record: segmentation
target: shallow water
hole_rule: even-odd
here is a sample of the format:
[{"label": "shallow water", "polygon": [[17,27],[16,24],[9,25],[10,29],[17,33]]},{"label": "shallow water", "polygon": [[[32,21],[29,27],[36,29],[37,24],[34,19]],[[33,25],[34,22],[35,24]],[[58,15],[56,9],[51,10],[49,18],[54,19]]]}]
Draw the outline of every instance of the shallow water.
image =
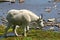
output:
[{"label": "shallow water", "polygon": [[[56,14],[58,13],[58,10],[60,10],[60,3],[56,3],[57,7],[57,9],[54,9],[53,6],[53,2],[49,3],[48,0],[44,1],[45,0],[28,0],[30,1],[26,0],[25,1],[24,3],[18,3],[18,1],[15,1],[17,2],[10,4],[12,3],[8,2],[0,3],[0,15],[3,15],[3,13],[7,13],[8,10],[13,9],[27,9],[32,11],[38,15],[39,17],[40,14],[44,14],[43,15],[45,19],[52,18],[56,18],[60,16],[60,15]],[[45,8],[47,8],[48,7],[53,7],[50,9],[52,9],[50,13],[46,12],[45,13]]]},{"label": "shallow water", "polygon": [[[18,1],[16,0],[16,2],[15,3],[5,2],[0,3],[0,17],[1,19],[1,16],[6,17],[7,13],[10,9],[27,9],[32,11],[39,16],[39,15],[43,14],[43,18],[46,20],[49,18],[60,18],[60,14],[57,13],[60,11],[60,2],[55,4],[57,5],[57,9],[53,8],[54,7],[53,2],[50,2],[49,4],[48,0],[43,1],[45,0],[25,0],[25,2],[23,3],[18,3]],[[51,12],[47,13],[49,12],[45,12],[45,10],[47,7],[51,7]],[[48,30],[49,28],[50,27],[45,27],[44,30]],[[60,31],[56,26],[54,30],[59,30]],[[60,19],[57,21],[60,22]],[[1,24],[1,20],[0,19],[0,24]]]}]

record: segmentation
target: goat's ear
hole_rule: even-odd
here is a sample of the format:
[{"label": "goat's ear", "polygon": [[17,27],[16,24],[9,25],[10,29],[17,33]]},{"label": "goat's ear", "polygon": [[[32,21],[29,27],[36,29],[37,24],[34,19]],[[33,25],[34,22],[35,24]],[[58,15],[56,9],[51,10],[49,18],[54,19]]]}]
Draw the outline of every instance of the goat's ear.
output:
[{"label": "goat's ear", "polygon": [[39,19],[42,19],[41,15],[40,17],[39,15]]}]

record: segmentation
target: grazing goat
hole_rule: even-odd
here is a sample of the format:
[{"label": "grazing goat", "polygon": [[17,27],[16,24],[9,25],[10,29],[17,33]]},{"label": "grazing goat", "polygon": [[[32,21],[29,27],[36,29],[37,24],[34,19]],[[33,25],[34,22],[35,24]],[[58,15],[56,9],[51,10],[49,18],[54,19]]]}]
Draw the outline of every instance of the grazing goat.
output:
[{"label": "grazing goat", "polygon": [[[38,16],[34,13],[30,11],[25,9],[19,10],[11,9],[13,10],[9,10],[6,18],[8,22],[7,29],[6,27],[5,36],[6,36],[8,30],[12,25],[13,27],[13,31],[15,31],[16,25],[21,26],[19,27],[23,27],[24,31],[24,36],[26,36],[26,33],[27,29],[26,31],[27,27],[29,31],[29,24],[32,22],[36,22],[38,26],[42,28],[44,26],[43,22],[43,18],[42,20],[41,15],[40,17]],[[19,35],[15,35],[18,36],[19,36]],[[16,34],[16,32],[14,33]]]}]

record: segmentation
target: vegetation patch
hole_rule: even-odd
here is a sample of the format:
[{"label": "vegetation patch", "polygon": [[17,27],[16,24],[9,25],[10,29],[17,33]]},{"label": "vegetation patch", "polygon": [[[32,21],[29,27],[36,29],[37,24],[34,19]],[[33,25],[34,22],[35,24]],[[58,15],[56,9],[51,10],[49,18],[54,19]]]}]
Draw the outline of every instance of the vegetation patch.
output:
[{"label": "vegetation patch", "polygon": [[[60,32],[48,31],[46,31],[38,29],[30,29],[28,33],[27,31],[27,37],[21,36],[17,37],[15,36],[4,38],[0,38],[0,40],[60,40]],[[0,30],[0,35],[3,35],[5,31],[5,27],[2,27],[1,25]],[[18,33],[22,32],[21,29],[18,29],[17,33],[18,31]],[[11,27],[8,32],[11,32],[12,31]],[[22,35],[22,34],[21,33],[21,35]]]}]

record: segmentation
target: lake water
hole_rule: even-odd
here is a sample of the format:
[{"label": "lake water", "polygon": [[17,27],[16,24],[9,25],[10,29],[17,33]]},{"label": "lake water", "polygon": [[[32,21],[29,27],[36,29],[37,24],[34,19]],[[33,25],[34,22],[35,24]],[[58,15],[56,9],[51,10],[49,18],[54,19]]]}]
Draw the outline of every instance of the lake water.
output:
[{"label": "lake water", "polygon": [[[24,3],[18,3],[18,0],[16,0],[16,2],[15,3],[5,2],[0,3],[0,16],[6,17],[8,11],[12,9],[20,9],[18,10],[22,9],[26,9],[30,10],[36,14],[36,15],[41,16],[39,15],[43,14],[43,18],[46,20],[49,18],[60,18],[60,14],[57,13],[60,11],[60,2],[56,3],[57,6],[56,9],[52,7],[54,7],[53,1],[49,3],[48,1],[50,0],[44,0],[46,1],[42,0],[25,0]],[[47,7],[51,7],[51,12],[45,12],[45,10]],[[55,27],[58,31],[59,29]],[[1,25],[1,21],[0,19],[0,23]],[[59,23],[59,20],[58,21]]]}]

